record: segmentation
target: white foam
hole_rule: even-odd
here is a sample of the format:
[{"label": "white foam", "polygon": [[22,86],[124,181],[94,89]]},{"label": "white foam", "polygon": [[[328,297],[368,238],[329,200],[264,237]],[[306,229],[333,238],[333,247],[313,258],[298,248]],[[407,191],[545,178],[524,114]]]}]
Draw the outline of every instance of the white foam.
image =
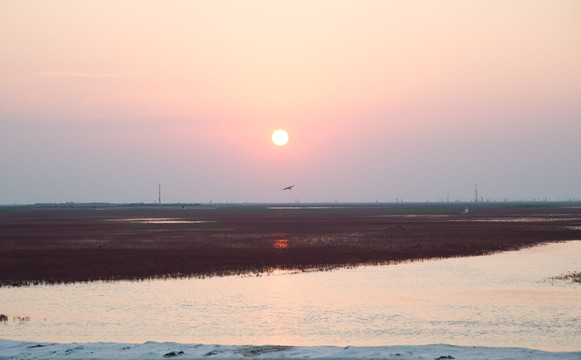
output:
[{"label": "white foam", "polygon": [[335,359],[339,360],[356,359],[424,359],[428,360],[441,359],[458,359],[469,360],[484,359],[497,360],[526,359],[535,360],[548,359],[577,360],[581,359],[581,351],[569,352],[549,352],[524,348],[500,347],[473,347],[446,345],[424,345],[414,346],[410,345],[369,347],[303,346],[251,346],[211,345],[147,342],[143,344],[103,343],[77,343],[61,344],[0,340],[0,360],[9,359],[70,359],[87,360],[124,359],[128,360],[161,359],[245,359]]}]

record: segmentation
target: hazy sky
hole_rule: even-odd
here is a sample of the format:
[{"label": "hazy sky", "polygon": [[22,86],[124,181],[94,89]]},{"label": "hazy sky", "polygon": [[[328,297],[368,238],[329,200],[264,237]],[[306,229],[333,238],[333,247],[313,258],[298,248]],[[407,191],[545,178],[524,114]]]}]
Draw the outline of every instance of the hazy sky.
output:
[{"label": "hazy sky", "polygon": [[[155,202],[160,181],[163,202],[395,201],[473,200],[475,183],[483,199],[581,199],[581,0],[370,1],[254,0],[210,1],[84,0],[56,1],[0,0],[0,204],[79,201]],[[291,138],[285,147],[276,147],[271,140],[272,130],[286,128]],[[293,191],[280,190],[295,183]]]}]

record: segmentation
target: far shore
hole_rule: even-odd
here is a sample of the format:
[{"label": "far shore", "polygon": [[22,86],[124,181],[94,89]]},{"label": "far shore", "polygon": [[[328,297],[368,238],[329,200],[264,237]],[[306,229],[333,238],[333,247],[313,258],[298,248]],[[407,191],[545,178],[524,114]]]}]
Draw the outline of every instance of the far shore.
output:
[{"label": "far shore", "polygon": [[447,203],[427,204],[335,204],[327,206],[284,204],[275,206],[266,204],[218,206],[185,205],[165,206],[120,206],[91,204],[86,206],[32,206],[0,207],[0,286],[15,286],[96,281],[132,280],[183,277],[201,277],[263,273],[274,269],[293,270],[327,270],[339,267],[390,263],[413,260],[481,255],[519,249],[544,243],[581,239],[581,204],[567,203],[511,204],[495,203],[457,204]]}]

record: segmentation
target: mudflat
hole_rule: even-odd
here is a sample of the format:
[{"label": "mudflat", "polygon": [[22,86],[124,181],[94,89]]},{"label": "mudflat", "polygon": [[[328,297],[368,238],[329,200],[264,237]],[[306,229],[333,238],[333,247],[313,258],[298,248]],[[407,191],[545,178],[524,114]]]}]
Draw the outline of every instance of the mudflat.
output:
[{"label": "mudflat", "polygon": [[83,206],[21,206],[0,208],[0,286],[15,286],[46,283],[63,283],[102,280],[130,280],[171,277],[198,277],[261,273],[275,269],[298,270],[326,270],[340,267],[459,256],[481,255],[500,251],[513,250],[541,243],[581,239],[581,203],[547,203],[471,204],[466,214],[464,204],[401,204],[340,204],[331,206],[257,205],[203,206],[196,205],[152,206],[89,205]]}]

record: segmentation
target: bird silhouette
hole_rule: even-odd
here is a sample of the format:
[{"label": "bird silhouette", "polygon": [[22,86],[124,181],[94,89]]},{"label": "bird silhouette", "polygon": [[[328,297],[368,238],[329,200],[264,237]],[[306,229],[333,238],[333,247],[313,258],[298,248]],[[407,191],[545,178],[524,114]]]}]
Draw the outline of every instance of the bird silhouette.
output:
[{"label": "bird silhouette", "polygon": [[292,190],[292,188],[296,185],[290,185],[292,186],[288,186],[282,189],[282,191],[287,190]]}]

